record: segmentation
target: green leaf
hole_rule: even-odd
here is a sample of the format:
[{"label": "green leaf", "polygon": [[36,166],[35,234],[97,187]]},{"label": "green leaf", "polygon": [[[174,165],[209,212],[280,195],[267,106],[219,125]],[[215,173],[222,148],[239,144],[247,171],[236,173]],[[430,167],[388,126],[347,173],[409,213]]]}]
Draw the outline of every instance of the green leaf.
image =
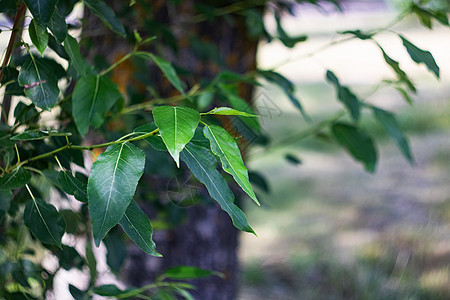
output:
[{"label": "green leaf", "polygon": [[12,192],[9,190],[0,190],[0,220],[1,222],[3,218],[9,209],[11,200],[12,198]]},{"label": "green leaf", "polygon": [[21,167],[19,167],[10,173],[6,174],[1,177],[0,178],[0,190],[10,190],[19,188],[23,186],[29,182],[31,178],[31,174],[25,169]]},{"label": "green leaf", "polygon": [[42,26],[45,27],[51,18],[55,10],[58,0],[24,0],[27,6],[37,23]]},{"label": "green leaf", "polygon": [[348,150],[351,155],[357,160],[363,163],[366,170],[373,173],[375,170],[377,159],[377,153],[374,145],[372,139],[355,126],[349,124],[341,123],[335,123],[332,127],[332,132],[339,144]]},{"label": "green leaf", "polygon": [[78,43],[75,38],[69,35],[68,34],[64,42],[64,48],[68,55],[69,55],[71,63],[74,67],[80,77],[84,77],[88,75],[89,69],[88,65],[82,57],[80,52],[80,48]]},{"label": "green leaf", "polygon": [[406,159],[412,164],[415,162],[411,153],[408,141],[401,130],[398,124],[394,114],[384,110],[374,107],[373,106],[372,111],[377,121],[384,127],[387,132],[396,143],[399,148]]},{"label": "green leaf", "polygon": [[300,159],[294,155],[292,154],[286,154],[285,157],[286,160],[290,163],[294,165],[298,165],[302,164],[302,163],[301,159]]},{"label": "green leaf", "polygon": [[92,225],[93,233],[96,245],[99,246],[100,242],[111,228],[117,224],[123,217],[134,195],[138,182],[144,171],[145,159],[145,153],[134,145],[128,143],[111,145],[104,153],[100,154],[98,158],[94,163],[92,167],[88,182],[88,186],[89,212]]},{"label": "green leaf", "polygon": [[28,201],[25,207],[24,214],[24,222],[35,237],[43,243],[61,246],[61,239],[65,231],[65,223],[63,217],[61,216],[53,205],[49,204],[38,198]]},{"label": "green leaf", "polygon": [[189,143],[181,153],[181,158],[187,165],[193,174],[201,183],[205,185],[211,197],[218,202],[222,209],[229,214],[235,227],[241,230],[255,234],[255,233],[248,223],[245,215],[239,207],[234,204],[234,196],[232,192],[229,188],[226,181],[216,169],[217,160],[209,150]]},{"label": "green leaf", "polygon": [[150,255],[161,257],[161,255],[156,250],[156,246],[152,239],[153,230],[149,219],[145,213],[141,210],[137,203],[133,200],[128,207],[124,215],[120,221],[120,224],[129,237],[133,240],[135,244],[145,252]]},{"label": "green leaf", "polygon": [[243,190],[259,205],[259,203],[254,193],[249,181],[248,172],[243,162],[240,151],[233,137],[224,129],[218,126],[213,125],[204,127],[204,136],[209,139],[211,144],[211,149],[215,155],[219,157],[222,163],[223,170],[232,175],[234,179]]},{"label": "green leaf", "polygon": [[234,109],[227,107],[216,107],[210,111],[202,114],[206,115],[210,114],[215,115],[226,115],[230,116],[231,115],[235,116],[252,117],[259,117],[256,115],[252,114]]},{"label": "green leaf", "polygon": [[359,30],[350,30],[339,32],[337,33],[344,34],[351,34],[362,40],[367,40],[372,38],[374,34],[362,32],[362,31],[358,29]]},{"label": "green leaf", "polygon": [[[167,148],[164,143],[160,136],[154,135],[146,138],[143,140],[150,144],[155,150],[162,151],[167,151]],[[138,127],[133,130],[134,133],[143,134],[149,133],[157,129],[157,127],[152,121],[151,123],[145,124]]]},{"label": "green leaf", "polygon": [[90,238],[89,239],[86,243],[86,251],[85,253],[87,265],[89,269],[90,276],[90,280],[89,287],[91,287],[96,284],[95,283],[98,275],[97,268],[97,261],[95,256],[93,252],[92,245]]},{"label": "green leaf", "polygon": [[153,61],[163,73],[172,85],[183,95],[185,95],[183,87],[181,82],[174,68],[171,63],[160,57],[159,57],[147,52],[137,52],[137,55],[146,59],[149,59]]},{"label": "green leaf", "polygon": [[268,81],[277,85],[281,88],[288,97],[291,102],[302,114],[305,119],[309,121],[309,118],[302,106],[299,99],[295,95],[295,87],[293,83],[279,73],[272,71],[261,71],[261,70],[257,72],[262,76]]},{"label": "green leaf", "polygon": [[405,47],[412,60],[418,64],[423,63],[426,65],[429,70],[435,74],[437,78],[440,78],[440,70],[434,59],[432,55],[429,51],[425,51],[419,48],[413,44],[405,38],[403,36],[399,35],[402,40],[403,44]]},{"label": "green leaf", "polygon": [[352,117],[356,121],[358,121],[360,114],[360,102],[357,97],[357,96],[353,94],[349,88],[341,85],[338,79],[332,71],[327,70],[326,76],[328,81],[329,81],[334,85],[337,91],[338,98],[345,106],[350,112]]},{"label": "green leaf", "polygon": [[97,128],[104,122],[105,115],[111,108],[122,96],[119,91],[117,85],[105,76],[88,76],[80,79],[77,83],[74,90],[72,98],[72,103],[74,120],[80,134],[84,136],[88,131],[90,124],[96,128]]},{"label": "green leaf", "polygon": [[179,168],[179,154],[194,135],[196,129],[200,120],[200,116],[198,112],[192,109],[184,107],[160,106],[162,107],[156,107],[153,111],[154,120],[159,129],[162,138],[168,150],[168,151],[175,161]]},{"label": "green leaf", "polygon": [[395,88],[402,96],[408,104],[412,105],[413,103],[413,102],[410,96],[406,90],[401,87],[397,87],[399,86],[395,87]]},{"label": "green leaf", "polygon": [[215,272],[208,270],[196,267],[190,266],[176,266],[178,267],[174,267],[167,269],[163,275],[163,276],[167,278],[179,280],[186,280],[190,279],[203,278],[211,276],[217,274],[217,272]]},{"label": "green leaf", "polygon": [[25,88],[25,94],[36,106],[45,110],[50,110],[57,102],[59,94],[59,89],[57,83],[58,81],[53,69],[47,62],[47,60],[36,57],[29,57],[22,66],[18,78],[19,84]]},{"label": "green leaf", "polygon": [[114,12],[111,7],[104,2],[100,0],[84,0],[84,2],[91,12],[92,12],[98,16],[106,26],[116,33],[124,37],[127,35],[125,29],[121,23],[117,18]]},{"label": "green leaf", "polygon": [[105,285],[99,286],[94,288],[93,291],[96,294],[102,296],[108,297],[112,297],[117,296],[125,292],[123,291],[116,286],[112,284],[107,284]]},{"label": "green leaf", "polygon": [[70,172],[66,171],[60,171],[57,179],[59,184],[64,192],[70,195],[72,195],[78,200],[82,202],[86,202],[88,201],[87,192],[87,184],[81,181],[77,178],[73,176]]},{"label": "green leaf", "polygon": [[45,27],[40,26],[34,19],[30,21],[29,28],[29,32],[30,38],[36,48],[41,54],[42,55],[46,48],[48,44],[49,39],[49,35]]},{"label": "green leaf", "polygon": [[294,37],[289,36],[285,31],[282,26],[281,21],[279,14],[275,14],[275,18],[277,26],[278,37],[281,42],[287,47],[289,48],[293,48],[297,43],[306,41],[308,37],[306,35],[302,35]]},{"label": "green leaf", "polygon": [[127,250],[125,245],[121,237],[121,233],[117,230],[111,230],[105,237],[103,241],[105,246],[107,250],[106,260],[108,265],[113,272],[118,274],[120,271],[127,256]]},{"label": "green leaf", "polygon": [[379,47],[383,54],[383,57],[388,65],[392,68],[397,75],[399,81],[405,83],[409,90],[415,93],[416,89],[414,85],[407,75],[400,67],[399,63],[391,58],[387,54],[381,46],[379,46]]},{"label": "green leaf", "polygon": [[62,132],[55,130],[45,130],[38,129],[34,130],[28,130],[21,133],[12,137],[11,140],[25,141],[36,140],[41,140],[49,137],[58,136],[71,136],[71,133],[67,132]]},{"label": "green leaf", "polygon": [[49,22],[48,23],[48,28],[50,29],[54,36],[56,40],[59,44],[63,43],[66,38],[68,32],[68,28],[64,17],[58,11],[58,9],[56,9],[53,14]]},{"label": "green leaf", "polygon": [[71,284],[69,284],[69,291],[72,296],[75,300],[86,300],[87,298],[87,292],[79,289]]}]

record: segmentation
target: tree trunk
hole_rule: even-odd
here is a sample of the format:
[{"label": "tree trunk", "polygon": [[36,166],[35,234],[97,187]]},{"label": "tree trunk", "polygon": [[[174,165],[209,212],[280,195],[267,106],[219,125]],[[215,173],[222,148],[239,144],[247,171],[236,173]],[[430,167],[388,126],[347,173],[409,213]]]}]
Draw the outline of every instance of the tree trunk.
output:
[{"label": "tree trunk", "polygon": [[[185,208],[186,217],[184,222],[174,229],[155,232],[154,239],[163,258],[156,258],[148,256],[135,246],[130,246],[128,259],[122,275],[123,280],[133,286],[140,286],[153,280],[155,276],[170,267],[181,265],[188,265],[221,272],[225,277],[213,276],[209,278],[191,281],[198,288],[192,293],[196,299],[235,299],[238,286],[238,261],[237,257],[238,233],[227,214],[226,215],[215,202],[210,205]],[[179,47],[177,52],[166,45],[162,45],[165,57],[176,64],[192,73],[193,84],[203,79],[210,80],[221,71],[227,69],[241,74],[255,69],[257,40],[247,37],[244,17],[234,16],[218,17],[211,21],[188,23],[199,13],[194,10],[194,1],[190,0],[169,8],[166,1],[148,1],[150,9],[139,5],[142,1],[135,5],[130,29],[136,28],[143,37],[153,34],[143,24],[152,21],[168,26],[172,31]],[[108,53],[110,62],[131,48],[125,40],[106,31],[95,29],[100,27],[96,18],[89,16],[84,33],[95,35],[95,44],[90,53],[91,57],[103,53]],[[217,49],[217,60],[203,58],[193,53],[191,45],[194,40],[205,42]],[[172,91],[156,69],[151,79],[161,95],[171,95]],[[240,89],[241,97],[250,101],[252,93],[251,86],[243,85]],[[116,0],[107,2],[118,11],[123,11],[123,5],[129,2]],[[156,184],[149,184],[155,189],[165,189],[168,185],[161,180]],[[150,204],[141,204],[144,210],[151,216],[154,210]],[[227,5],[231,1],[221,1],[221,5]],[[122,18],[126,23],[131,14]],[[98,41],[103,41],[102,45],[98,45]],[[158,48],[153,46],[152,50]]]}]

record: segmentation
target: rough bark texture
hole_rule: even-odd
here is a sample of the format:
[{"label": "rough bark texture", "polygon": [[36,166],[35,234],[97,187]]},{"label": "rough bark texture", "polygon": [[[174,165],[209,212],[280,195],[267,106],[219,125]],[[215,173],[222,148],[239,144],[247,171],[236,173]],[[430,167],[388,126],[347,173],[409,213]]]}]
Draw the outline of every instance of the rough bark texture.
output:
[{"label": "rough bark texture", "polygon": [[[130,254],[121,278],[130,285],[139,286],[151,281],[158,274],[170,267],[180,265],[189,265],[222,272],[225,276],[221,278],[217,276],[191,281],[198,288],[193,293],[196,299],[235,299],[238,285],[237,279],[238,263],[236,251],[238,244],[238,233],[227,214],[222,211],[218,205],[214,203],[207,206],[194,206],[186,209],[186,217],[184,223],[172,230],[157,231],[154,236],[158,251],[163,254],[164,258],[155,258],[147,256],[135,246],[130,247]],[[244,19],[239,16],[220,17],[213,20],[191,24],[187,21],[199,13],[194,10],[194,1],[190,0],[169,8],[166,1],[148,1],[148,7],[135,7],[131,28],[139,27],[139,32],[144,36],[149,32],[143,24],[149,21],[153,21],[165,24],[171,28],[179,47],[179,51],[174,51],[169,47],[162,45],[164,50],[159,53],[193,74],[187,83],[191,85],[203,79],[211,79],[220,71],[226,69],[239,73],[244,73],[255,68],[257,40],[247,38]],[[95,17],[89,16],[84,34],[94,36],[95,46],[90,54],[91,58],[100,53],[108,53],[108,60],[115,60],[130,48],[124,40],[112,35],[101,27]],[[216,47],[219,59],[215,61],[202,59],[192,53],[191,47],[193,36]],[[152,84],[158,88],[158,93],[165,96],[173,94],[173,90],[156,70],[151,77]],[[156,194],[163,192],[168,185],[162,180],[157,183],[149,181],[149,186],[155,189]],[[252,89],[248,86],[242,86],[240,90],[242,98],[251,100]],[[124,1],[109,1],[108,3],[120,11]],[[154,214],[153,205],[144,204],[144,209],[150,215]],[[122,71],[122,81],[126,81],[126,75]],[[220,1],[225,6],[230,1]]]}]

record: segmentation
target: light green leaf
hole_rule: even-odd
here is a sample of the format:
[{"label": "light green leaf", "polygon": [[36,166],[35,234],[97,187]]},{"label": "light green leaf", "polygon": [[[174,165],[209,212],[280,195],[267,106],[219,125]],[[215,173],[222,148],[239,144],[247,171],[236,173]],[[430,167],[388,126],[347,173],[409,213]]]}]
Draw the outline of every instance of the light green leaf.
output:
[{"label": "light green leaf", "polygon": [[129,237],[133,240],[135,244],[145,252],[150,255],[161,257],[161,255],[155,250],[156,246],[152,239],[153,230],[150,221],[148,217],[140,208],[137,203],[133,200],[128,207],[125,213],[120,222],[120,224]]},{"label": "light green leaf", "polygon": [[0,222],[8,211],[10,206],[10,204],[12,197],[12,192],[9,190],[0,190]]},{"label": "light green leaf", "polygon": [[58,212],[54,206],[43,201],[43,200],[37,198],[27,202],[24,212],[24,223],[29,228],[33,235],[43,243],[61,246],[61,239],[65,231],[65,223],[63,217]]},{"label": "light green leaf", "polygon": [[408,141],[401,130],[398,124],[394,114],[384,110],[374,107],[373,106],[372,110],[375,117],[378,122],[384,127],[387,132],[391,137],[397,144],[402,153],[407,160],[412,164],[415,163],[411,153]]},{"label": "light green leaf", "polygon": [[163,275],[164,277],[172,279],[181,280],[185,280],[199,278],[203,278],[218,274],[221,274],[216,272],[196,267],[190,266],[176,266],[178,267],[173,267],[168,269]]},{"label": "light green leaf", "polygon": [[256,115],[252,114],[227,107],[216,107],[210,111],[202,114],[206,115],[210,114],[215,115],[231,115],[235,116],[252,117],[259,117]]},{"label": "light green leaf", "polygon": [[48,28],[50,29],[54,36],[57,42],[60,44],[65,41],[68,32],[68,28],[64,17],[58,11],[58,9],[56,9],[53,14],[49,22],[48,23]]},{"label": "light green leaf", "polygon": [[360,118],[360,102],[354,93],[353,94],[349,88],[341,85],[338,79],[332,71],[327,70],[326,76],[328,81],[329,81],[334,85],[337,90],[338,98],[345,106],[350,112],[353,119],[356,121]]},{"label": "light green leaf", "polygon": [[192,109],[184,107],[161,106],[154,109],[153,112],[154,120],[156,125],[159,129],[161,136],[169,152],[175,161],[179,168],[179,154],[185,146],[192,138],[198,125],[200,118],[200,116],[198,112]]},{"label": "light green leaf", "polygon": [[72,195],[78,200],[82,202],[86,202],[88,201],[87,192],[87,187],[86,183],[83,182],[77,178],[73,176],[70,172],[66,171],[61,171],[58,175],[57,180],[59,184],[64,192],[70,195]]},{"label": "light green leaf", "polygon": [[71,63],[74,67],[80,77],[84,77],[88,75],[89,69],[88,65],[82,57],[80,52],[80,48],[78,43],[75,38],[69,35],[68,34],[64,42],[64,48],[69,56],[70,58]]},{"label": "light green leaf", "polygon": [[374,145],[372,139],[355,126],[349,124],[343,123],[335,123],[332,127],[332,132],[339,144],[348,150],[353,157],[364,164],[366,170],[373,173],[377,162],[377,153]]},{"label": "light green leaf", "polygon": [[29,57],[20,69],[18,80],[20,85],[25,88],[25,94],[36,106],[45,110],[50,110],[57,102],[59,94],[59,89],[57,83],[57,78],[52,67],[48,64],[46,60],[36,57]]},{"label": "light green leaf", "polygon": [[84,2],[91,12],[92,12],[98,16],[106,26],[116,33],[124,37],[126,36],[126,31],[122,24],[117,18],[114,12],[111,7],[104,2],[100,0],[84,0]]},{"label": "light green leaf", "polygon": [[56,136],[71,136],[71,133],[67,132],[62,132],[55,130],[45,130],[38,129],[34,130],[28,130],[21,133],[12,137],[11,140],[29,141],[32,140],[41,140],[49,137]]},{"label": "light green leaf", "polygon": [[144,171],[145,159],[145,153],[134,145],[127,143],[122,144],[116,144],[108,147],[106,151],[100,155],[92,167],[88,182],[88,186],[89,212],[92,225],[95,242],[98,246],[109,230],[121,220],[125,213],[134,195],[138,182]]},{"label": "light green leaf", "polygon": [[41,26],[45,27],[51,18],[55,10],[56,5],[58,1],[59,0],[24,0],[27,6],[34,18]]},{"label": "light green leaf", "polygon": [[204,136],[209,139],[211,144],[211,149],[215,155],[219,157],[222,163],[223,170],[232,175],[234,179],[243,190],[259,205],[259,203],[254,193],[249,181],[248,172],[243,162],[240,151],[233,137],[224,129],[218,126],[212,125],[204,127]]},{"label": "light green leaf", "polygon": [[0,177],[0,190],[10,190],[19,188],[23,186],[29,182],[31,178],[30,172],[25,169],[21,167],[17,168],[13,171]]},{"label": "light green leaf", "polygon": [[226,181],[216,168],[217,160],[209,150],[189,143],[181,153],[181,158],[187,165],[193,174],[201,183],[205,185],[211,197],[218,202],[222,209],[229,214],[235,227],[241,230],[255,234],[255,233],[248,223],[245,215],[241,209],[234,204],[234,195],[228,186]]},{"label": "light green leaf", "polygon": [[29,25],[29,32],[30,38],[36,48],[41,54],[42,55],[46,48],[48,44],[49,39],[49,35],[45,27],[40,26],[34,19],[32,19]]},{"label": "light green leaf", "polygon": [[97,128],[104,122],[105,115],[111,108],[122,96],[119,91],[117,85],[105,76],[88,76],[80,79],[75,87],[72,98],[72,103],[74,120],[80,134],[84,136],[88,131],[90,124],[96,128]]},{"label": "light green leaf", "polygon": [[434,58],[430,52],[429,51],[425,51],[419,48],[413,44],[405,38],[403,36],[399,35],[402,40],[403,44],[405,47],[412,60],[418,64],[423,63],[426,65],[429,70],[435,74],[437,78],[440,78],[440,70]]},{"label": "light green leaf", "polygon": [[154,55],[148,52],[141,52],[141,51],[136,53],[136,55],[141,57],[145,59],[149,59],[153,61],[163,73],[172,85],[183,95],[185,94],[183,89],[182,84],[175,70],[171,64],[171,63],[160,57]]}]

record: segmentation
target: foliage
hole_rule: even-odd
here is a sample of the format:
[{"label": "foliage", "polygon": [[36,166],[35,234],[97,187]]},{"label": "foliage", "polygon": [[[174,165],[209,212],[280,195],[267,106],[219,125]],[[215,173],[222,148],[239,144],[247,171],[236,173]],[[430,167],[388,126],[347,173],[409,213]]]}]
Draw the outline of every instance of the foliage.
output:
[{"label": "foliage", "polygon": [[[263,135],[254,111],[237,92],[238,84],[258,85],[261,79],[274,83],[282,89],[295,108],[311,122],[295,93],[295,85],[275,70],[250,70],[244,75],[225,70],[211,80],[186,87],[188,81],[180,79],[181,70],[159,54],[147,50],[146,46],[154,41],[152,36],[146,39],[122,24],[112,8],[104,1],[87,0],[82,1],[88,10],[99,17],[106,27],[134,43],[133,50],[107,66],[89,62],[80,49],[80,42],[74,36],[73,25],[65,22],[77,1],[38,0],[34,1],[4,1],[0,13],[15,14],[13,31],[27,31],[33,44],[12,35],[2,64],[1,83],[6,96],[23,96],[11,110],[14,118],[8,119],[9,110],[3,101],[0,149],[2,153],[0,187],[1,246],[0,251],[0,297],[8,299],[18,297],[39,298],[52,289],[54,277],[61,268],[89,269],[90,283],[86,291],[71,285],[67,288],[75,299],[88,299],[94,294],[115,298],[128,298],[151,293],[156,299],[174,299],[176,294],[190,300],[190,285],[175,280],[211,276],[213,272],[186,266],[168,270],[153,283],[140,288],[120,289],[113,285],[96,286],[97,268],[91,237],[97,247],[103,241],[111,254],[122,242],[118,227],[141,249],[151,255],[160,256],[152,239],[153,229],[147,216],[137,204],[139,184],[149,165],[158,163],[153,156],[158,151],[171,156],[179,168],[181,159],[199,182],[205,186],[209,194],[230,217],[239,230],[254,233],[230,188],[228,174],[249,197],[259,204],[251,184],[267,186],[259,174],[248,172],[239,148],[240,141],[234,128],[223,126],[225,118],[239,118],[259,136]],[[325,77],[336,87],[338,100],[344,105],[344,110],[328,120],[311,125],[310,135],[320,132],[329,132],[338,144],[344,148],[370,172],[375,172],[377,158],[375,142],[359,123],[365,109],[372,111],[375,118],[395,141],[406,158],[413,163],[413,158],[406,138],[398,125],[394,114],[364,102],[329,69]],[[282,13],[293,13],[294,3],[285,1],[261,1],[198,6],[194,22],[229,16],[246,16],[248,36],[258,40],[280,40],[287,48],[307,40],[306,36],[291,37],[282,27]],[[154,96],[150,101],[134,100],[132,91],[122,89],[111,75],[128,59],[156,66],[178,93],[171,97],[160,97],[150,92],[144,96]],[[409,93],[417,92],[414,85],[400,66],[376,41],[375,36],[387,28],[369,32],[353,31],[341,32],[351,37],[373,42],[379,47],[386,62],[398,78],[384,82],[397,88],[410,103]],[[416,46],[404,36],[398,34],[413,62],[424,64],[439,79],[439,69],[431,53]],[[449,25],[445,13],[412,3],[397,21],[412,13],[416,14],[424,25],[431,28],[432,20]],[[52,253],[59,261],[56,270],[47,270],[36,257],[41,253]],[[267,12],[274,16],[277,26],[276,34],[272,36],[266,29],[261,17]],[[87,240],[86,248],[81,250],[64,239],[65,235]],[[109,254],[107,260],[112,271],[119,271],[122,263]],[[32,21],[22,29],[25,6],[31,13]],[[60,194],[57,200],[50,199],[48,191],[42,186],[50,186]],[[170,39],[170,29],[157,31],[163,43]],[[58,122],[47,123],[42,115],[51,110]],[[134,128],[123,126],[115,131],[113,124],[123,119]],[[94,161],[89,174],[81,172],[90,158]],[[77,208],[69,204],[67,194],[79,201]],[[93,135],[108,141],[93,145]],[[139,9],[139,4],[132,1],[127,9]],[[225,105],[213,108],[218,98]],[[288,155],[288,160],[299,163],[298,159]],[[93,154],[94,158],[83,156],[83,152]],[[155,91],[149,82],[146,90]],[[11,60],[14,47],[18,50]],[[339,7],[338,1],[329,1]]]}]

